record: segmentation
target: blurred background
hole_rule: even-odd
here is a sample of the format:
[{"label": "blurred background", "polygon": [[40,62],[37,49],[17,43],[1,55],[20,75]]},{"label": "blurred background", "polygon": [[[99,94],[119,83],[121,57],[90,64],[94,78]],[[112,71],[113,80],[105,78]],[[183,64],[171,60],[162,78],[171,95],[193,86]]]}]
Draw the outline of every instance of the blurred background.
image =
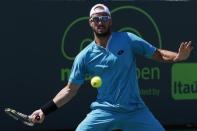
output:
[{"label": "blurred background", "polygon": [[7,0],[0,2],[0,62],[0,79],[1,83],[0,88],[0,117],[1,119],[0,130],[4,131],[13,130],[74,130],[90,110],[89,106],[96,97],[97,91],[90,86],[89,81],[86,81],[75,98],[63,107],[47,117],[44,123],[30,128],[8,117],[4,112],[4,108],[10,107],[24,113],[29,114],[54,97],[57,93],[66,84],[74,58],[80,51],[93,40],[93,35],[88,23],[89,12],[92,6],[97,3],[103,3],[107,5],[111,11],[112,15],[113,23],[112,31],[125,31],[134,33],[151,43],[156,47],[176,51],[177,51],[181,41],[192,41],[194,48],[190,58],[186,61],[177,63],[160,63],[140,57],[137,60],[138,67],[137,70],[141,94],[145,102],[153,113],[168,131],[187,131],[191,130],[196,131],[197,121],[197,52],[196,48],[197,39],[196,35],[197,25],[196,8],[197,2],[192,1],[109,1],[61,0],[22,0],[16,1]]}]

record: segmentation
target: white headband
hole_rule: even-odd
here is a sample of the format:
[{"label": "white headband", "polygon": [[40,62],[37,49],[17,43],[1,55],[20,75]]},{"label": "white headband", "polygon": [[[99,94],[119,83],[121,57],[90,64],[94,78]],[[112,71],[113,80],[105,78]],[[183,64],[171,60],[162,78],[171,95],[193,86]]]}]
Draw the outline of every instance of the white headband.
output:
[{"label": "white headband", "polygon": [[[103,4],[97,4],[93,6],[90,12],[90,18],[93,14],[98,13],[106,13],[110,16],[111,16],[110,12],[108,8],[109,7],[107,7]],[[97,8],[100,7],[102,8]]]}]

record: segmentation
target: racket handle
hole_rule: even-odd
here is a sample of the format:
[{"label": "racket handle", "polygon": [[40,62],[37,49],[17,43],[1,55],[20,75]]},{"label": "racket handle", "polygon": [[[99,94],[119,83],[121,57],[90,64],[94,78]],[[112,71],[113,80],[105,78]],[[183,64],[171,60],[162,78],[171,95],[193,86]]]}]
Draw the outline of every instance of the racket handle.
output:
[{"label": "racket handle", "polygon": [[40,116],[38,115],[37,114],[35,118],[38,122],[40,120]]}]

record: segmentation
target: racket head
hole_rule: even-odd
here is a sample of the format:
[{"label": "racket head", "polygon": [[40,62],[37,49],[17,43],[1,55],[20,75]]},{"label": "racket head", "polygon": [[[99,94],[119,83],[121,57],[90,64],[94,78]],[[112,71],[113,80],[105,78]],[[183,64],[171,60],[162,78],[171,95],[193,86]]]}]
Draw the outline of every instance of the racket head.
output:
[{"label": "racket head", "polygon": [[7,114],[13,118],[13,119],[21,121],[22,123],[28,126],[34,126],[34,123],[32,122],[30,117],[29,116],[19,112],[11,108],[5,108],[5,110],[4,110],[6,114]]}]

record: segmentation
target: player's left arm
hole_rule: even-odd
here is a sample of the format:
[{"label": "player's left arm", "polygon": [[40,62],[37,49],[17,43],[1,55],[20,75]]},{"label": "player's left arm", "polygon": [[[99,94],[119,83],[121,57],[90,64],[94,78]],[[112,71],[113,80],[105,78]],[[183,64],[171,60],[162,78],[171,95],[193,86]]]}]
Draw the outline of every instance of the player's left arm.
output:
[{"label": "player's left arm", "polygon": [[179,48],[178,51],[179,52],[173,52],[168,50],[158,49],[155,51],[152,57],[152,59],[160,62],[176,62],[185,60],[189,57],[191,52],[193,48],[192,46],[192,42],[190,41],[188,42],[183,42],[181,43]]}]

